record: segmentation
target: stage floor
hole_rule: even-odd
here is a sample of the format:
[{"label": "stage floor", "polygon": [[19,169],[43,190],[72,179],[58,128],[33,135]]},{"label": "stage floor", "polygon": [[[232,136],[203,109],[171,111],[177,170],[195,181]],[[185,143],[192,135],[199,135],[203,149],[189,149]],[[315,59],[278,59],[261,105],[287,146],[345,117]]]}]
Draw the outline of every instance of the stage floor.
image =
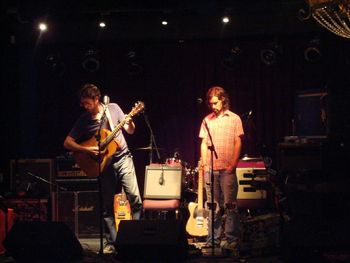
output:
[{"label": "stage floor", "polygon": [[[245,255],[240,257],[236,257],[229,255],[223,255],[220,249],[215,249],[213,253],[212,249],[204,248],[201,249],[204,243],[202,242],[192,242],[192,240],[189,240],[189,244],[190,248],[188,257],[183,260],[174,260],[173,262],[203,263],[234,262],[261,263],[283,263],[283,262],[276,253],[263,256],[259,256]],[[116,262],[114,263],[123,262],[169,262],[169,260],[153,260],[147,259],[141,260],[137,259],[137,260],[118,259],[118,257],[113,255],[105,255],[101,256],[99,255],[100,247],[100,241],[97,237],[93,239],[79,239],[80,242],[84,250],[84,258],[81,262]]]}]

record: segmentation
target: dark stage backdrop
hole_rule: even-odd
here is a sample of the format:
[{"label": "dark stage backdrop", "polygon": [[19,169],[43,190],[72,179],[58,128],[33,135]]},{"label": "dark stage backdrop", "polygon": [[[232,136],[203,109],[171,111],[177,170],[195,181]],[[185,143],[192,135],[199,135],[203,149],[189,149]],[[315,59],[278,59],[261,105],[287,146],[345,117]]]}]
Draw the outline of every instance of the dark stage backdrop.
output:
[{"label": "dark stage backdrop", "polygon": [[[281,48],[276,63],[272,65],[262,63],[259,51],[269,45],[271,38],[244,39],[232,41],[198,41],[178,43],[167,42],[93,43],[98,52],[99,67],[96,72],[88,72],[82,66],[84,55],[91,43],[32,44],[16,44],[8,46],[4,55],[6,66],[2,97],[4,105],[3,145],[6,150],[6,157],[2,161],[2,168],[5,172],[10,158],[53,158],[66,152],[61,144],[81,110],[76,94],[81,84],[89,82],[94,83],[127,113],[136,101],[141,100],[146,103],[146,113],[151,123],[162,161],[172,156],[175,150],[179,151],[183,160],[194,168],[198,160],[199,150],[198,132],[202,117],[209,112],[204,104],[198,104],[198,98],[204,98],[206,90],[213,85],[220,85],[227,89],[231,97],[232,110],[242,116],[252,109],[252,115],[250,119],[243,118],[246,134],[242,154],[253,156],[262,154],[271,156],[275,161],[277,144],[282,141],[284,136],[292,134],[292,120],[294,116],[294,98],[297,91],[304,90],[328,90],[331,100],[330,114],[331,120],[331,136],[340,141],[349,128],[346,101],[349,85],[349,42],[326,33],[321,38],[321,61],[311,63],[306,61],[303,53],[311,36],[287,37],[277,40]],[[135,150],[136,148],[149,146],[150,140],[150,133],[142,115],[135,117],[137,129],[134,135],[126,136],[135,160],[139,179],[143,181],[145,165],[149,162],[148,151]],[[56,55],[59,68],[54,70],[47,63],[48,55]],[[232,49],[236,46],[240,47],[239,57],[233,55]],[[132,61],[140,66],[136,72],[130,68]]]}]

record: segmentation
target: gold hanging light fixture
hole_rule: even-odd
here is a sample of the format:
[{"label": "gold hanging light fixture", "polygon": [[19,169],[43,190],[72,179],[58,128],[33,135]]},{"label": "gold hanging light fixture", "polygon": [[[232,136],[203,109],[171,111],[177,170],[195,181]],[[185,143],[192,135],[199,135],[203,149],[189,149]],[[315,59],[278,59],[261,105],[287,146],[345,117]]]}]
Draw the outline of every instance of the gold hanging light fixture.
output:
[{"label": "gold hanging light fixture", "polygon": [[346,38],[350,38],[350,0],[307,0],[310,7],[311,14],[314,19],[325,28],[335,34],[342,37]]}]

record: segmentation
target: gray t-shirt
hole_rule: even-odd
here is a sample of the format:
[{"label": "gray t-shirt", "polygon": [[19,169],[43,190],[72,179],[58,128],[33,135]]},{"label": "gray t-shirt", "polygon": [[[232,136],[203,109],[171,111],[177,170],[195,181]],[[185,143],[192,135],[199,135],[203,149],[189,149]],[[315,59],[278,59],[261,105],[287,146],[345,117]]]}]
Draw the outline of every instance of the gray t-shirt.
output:
[{"label": "gray t-shirt", "polygon": [[[78,144],[85,141],[96,135],[99,128],[101,124],[101,121],[92,119],[91,113],[85,111],[77,120],[68,135],[75,139]],[[121,109],[116,103],[109,103],[108,108],[112,121],[115,127],[119,123],[124,120],[125,116],[124,112]],[[115,154],[119,155],[127,151],[128,147],[125,139],[121,129],[116,133],[115,138],[119,144],[119,148]],[[106,116],[102,122],[102,129],[106,129],[111,130],[107,117]]]}]

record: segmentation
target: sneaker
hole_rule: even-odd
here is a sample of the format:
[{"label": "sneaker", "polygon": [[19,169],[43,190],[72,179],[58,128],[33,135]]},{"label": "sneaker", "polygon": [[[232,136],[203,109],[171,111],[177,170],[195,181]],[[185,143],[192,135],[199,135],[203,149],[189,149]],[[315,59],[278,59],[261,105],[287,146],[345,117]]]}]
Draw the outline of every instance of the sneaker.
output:
[{"label": "sneaker", "polygon": [[109,244],[108,244],[104,247],[103,252],[105,254],[110,254],[115,253],[115,247],[113,245]]},{"label": "sneaker", "polygon": [[237,241],[229,242],[225,240],[223,241],[222,241],[220,245],[221,249],[221,251],[222,255],[227,256],[231,258],[236,260],[239,259],[240,253],[239,255],[238,243]]},{"label": "sneaker", "polygon": [[[213,248],[212,243],[213,242],[207,242],[200,248]],[[214,244],[214,248],[218,248],[221,246],[219,244],[215,243]]]},{"label": "sneaker", "polygon": [[224,250],[229,250],[236,251],[238,248],[238,243],[237,241],[229,242],[227,240],[223,240],[222,242],[221,240],[220,247]]}]

